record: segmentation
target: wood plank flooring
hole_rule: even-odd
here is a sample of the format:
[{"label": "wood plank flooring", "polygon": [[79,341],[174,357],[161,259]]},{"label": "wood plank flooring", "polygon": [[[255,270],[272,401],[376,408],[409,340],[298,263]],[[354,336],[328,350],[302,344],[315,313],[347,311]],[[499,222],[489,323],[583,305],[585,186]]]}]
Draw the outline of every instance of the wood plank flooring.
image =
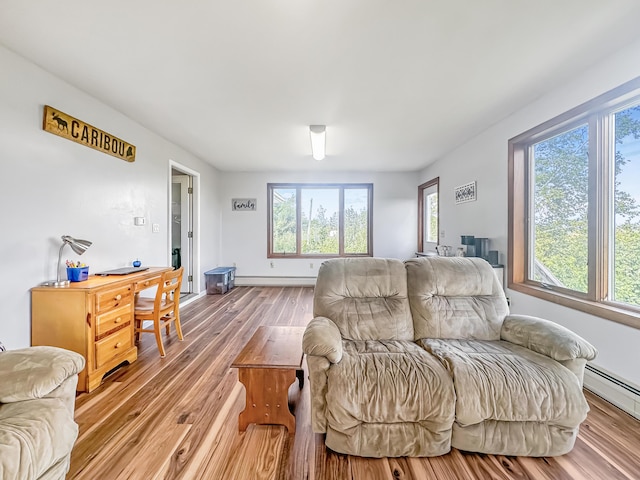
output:
[{"label": "wood plank flooring", "polygon": [[312,317],[312,287],[237,287],[224,295],[207,295],[181,309],[184,341],[178,342],[174,329],[165,344],[167,356],[160,359],[153,335],[143,335],[137,361],[115,371],[92,393],[78,395],[76,403],[76,419],[81,429],[73,452],[68,479],[131,480],[168,479],[198,480],[202,479],[349,480],[437,479],[442,480],[475,479],[595,479],[640,479],[640,422],[587,391],[591,412],[581,428],[574,450],[563,457],[541,458],[508,457],[465,453],[455,450],[442,457],[368,459],[337,454],[326,449],[322,435],[312,433],[308,381],[300,392],[296,383],[290,389],[290,401],[296,408],[296,433],[291,435],[281,426],[250,426],[245,433],[238,433],[238,414],[244,407],[244,389],[237,379],[237,370],[229,368],[231,363],[259,325],[306,325]]}]

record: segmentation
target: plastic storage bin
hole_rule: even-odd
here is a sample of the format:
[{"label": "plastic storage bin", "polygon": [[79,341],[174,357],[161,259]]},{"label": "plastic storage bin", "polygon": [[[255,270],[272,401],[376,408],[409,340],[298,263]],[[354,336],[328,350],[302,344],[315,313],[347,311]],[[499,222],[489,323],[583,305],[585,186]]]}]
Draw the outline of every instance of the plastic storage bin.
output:
[{"label": "plastic storage bin", "polygon": [[223,294],[227,292],[235,286],[235,275],[236,267],[218,267],[204,273],[206,282],[206,288],[207,294]]},{"label": "plastic storage bin", "polygon": [[77,282],[86,281],[88,278],[88,273],[89,267],[79,267],[75,268],[67,267],[67,277],[70,282]]}]

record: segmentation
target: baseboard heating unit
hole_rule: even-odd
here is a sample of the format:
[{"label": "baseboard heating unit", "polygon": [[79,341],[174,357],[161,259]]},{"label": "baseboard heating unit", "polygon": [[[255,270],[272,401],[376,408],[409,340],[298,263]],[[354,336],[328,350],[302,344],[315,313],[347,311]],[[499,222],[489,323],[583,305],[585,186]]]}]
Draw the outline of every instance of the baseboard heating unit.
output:
[{"label": "baseboard heating unit", "polygon": [[632,384],[599,367],[587,363],[585,371],[584,387],[630,414],[636,418],[640,419],[640,387]]},{"label": "baseboard heating unit", "polygon": [[237,276],[236,274],[235,281],[236,286],[279,286],[277,287],[286,286],[314,286],[316,281],[316,277],[302,277],[294,276],[285,277],[267,276]]}]

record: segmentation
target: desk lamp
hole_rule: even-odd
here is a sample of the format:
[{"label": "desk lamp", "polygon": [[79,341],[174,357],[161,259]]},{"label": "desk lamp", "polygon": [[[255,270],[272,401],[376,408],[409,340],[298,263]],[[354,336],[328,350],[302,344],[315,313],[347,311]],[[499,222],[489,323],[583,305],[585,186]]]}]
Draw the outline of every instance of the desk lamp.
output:
[{"label": "desk lamp", "polygon": [[67,280],[61,280],[60,275],[60,270],[62,254],[65,245],[69,245],[73,251],[79,255],[81,255],[91,246],[92,242],[80,239],[76,239],[67,235],[61,237],[63,243],[59,249],[59,253],[57,267],[57,277],[56,281],[49,281],[42,284],[43,286],[62,287],[68,286],[70,282]]}]

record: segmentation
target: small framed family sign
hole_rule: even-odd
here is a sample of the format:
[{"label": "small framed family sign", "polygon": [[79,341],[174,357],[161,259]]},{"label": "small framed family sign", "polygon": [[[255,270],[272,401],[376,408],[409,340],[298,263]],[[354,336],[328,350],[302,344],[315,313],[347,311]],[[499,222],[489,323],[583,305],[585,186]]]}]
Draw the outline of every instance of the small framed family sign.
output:
[{"label": "small framed family sign", "polygon": [[232,198],[232,211],[256,211],[256,198],[251,199],[247,198]]}]

